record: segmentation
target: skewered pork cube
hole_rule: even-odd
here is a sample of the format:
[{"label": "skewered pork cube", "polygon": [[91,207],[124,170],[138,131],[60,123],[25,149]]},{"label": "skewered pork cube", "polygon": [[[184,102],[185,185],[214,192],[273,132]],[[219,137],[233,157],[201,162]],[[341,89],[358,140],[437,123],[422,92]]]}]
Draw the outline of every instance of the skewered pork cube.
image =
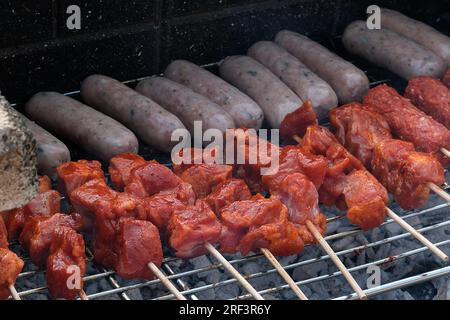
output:
[{"label": "skewered pork cube", "polygon": [[2,217],[0,217],[0,248],[8,248],[8,237],[7,230]]},{"label": "skewered pork cube", "polygon": [[146,279],[152,279],[154,276],[147,265],[152,262],[159,267],[163,259],[163,255],[159,231],[151,222],[125,218],[119,220],[116,244],[117,259],[115,269],[118,275],[125,279],[131,279],[135,278]]},{"label": "skewered pork cube", "polygon": [[171,247],[175,252],[176,256],[183,258],[190,258],[202,255],[207,252],[203,245],[207,242],[213,244],[218,241],[221,231],[221,224],[214,213],[205,202],[201,200],[197,200],[195,205],[189,205],[184,209],[175,211],[169,221],[167,232],[168,241]]},{"label": "skewered pork cube", "polygon": [[22,270],[24,263],[16,254],[9,250],[4,248],[0,248],[0,300],[7,299],[10,295],[9,286],[14,284],[19,274]]},{"label": "skewered pork cube", "polygon": [[20,236],[19,240],[21,244],[29,253],[31,261],[38,266],[44,265],[49,254],[50,246],[54,238],[54,233],[57,228],[61,226],[69,227],[79,231],[82,225],[81,216],[78,214],[67,215],[67,214],[58,213],[48,217],[37,216],[30,219],[26,224]]},{"label": "skewered pork cube", "polygon": [[70,196],[73,190],[74,190],[90,180],[98,179],[103,180],[105,179],[104,174],[102,170],[101,165],[98,161],[80,160],[76,162],[68,162],[61,165],[57,167],[58,183],[59,190]]},{"label": "skewered pork cube", "polygon": [[121,191],[130,181],[131,173],[134,169],[147,163],[147,161],[140,156],[132,153],[123,153],[125,154],[120,154],[111,158],[109,166],[108,171],[110,175],[110,179],[114,187]]},{"label": "skewered pork cube", "polygon": [[164,190],[173,188],[180,184],[183,181],[168,168],[154,161],[150,161],[143,165],[139,166],[132,170],[129,178],[128,183],[125,187],[125,192],[129,193],[137,197],[142,198],[148,197]]},{"label": "skewered pork cube", "polygon": [[212,192],[208,196],[203,199],[218,216],[222,208],[236,201],[247,200],[251,199],[252,196],[250,191],[244,180],[240,179],[229,179],[220,183],[214,187]]},{"label": "skewered pork cube", "polygon": [[233,167],[228,165],[212,164],[199,164],[190,167],[183,172],[179,177],[185,182],[191,184],[198,199],[199,198],[203,198],[210,194],[215,186],[224,181],[231,178]]},{"label": "skewered pork cube", "polygon": [[50,254],[47,259],[47,265],[46,269],[47,277],[47,284],[50,295],[54,298],[75,299],[83,288],[83,275],[85,271],[85,244],[82,236],[70,227],[59,225],[53,231],[51,243],[49,251]]}]

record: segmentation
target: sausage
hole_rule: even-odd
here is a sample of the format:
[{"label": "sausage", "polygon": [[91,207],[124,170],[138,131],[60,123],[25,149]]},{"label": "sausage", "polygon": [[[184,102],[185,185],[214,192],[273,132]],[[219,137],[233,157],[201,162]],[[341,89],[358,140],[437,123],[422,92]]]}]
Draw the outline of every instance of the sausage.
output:
[{"label": "sausage", "polygon": [[336,95],[332,88],[323,80],[315,74],[296,58],[283,48],[279,46],[275,43],[270,41],[261,41],[256,43],[248,49],[247,54],[264,65],[269,69],[277,76],[304,101],[310,100],[314,108],[314,110],[320,121],[327,118],[328,110],[338,105],[338,100]]},{"label": "sausage", "polygon": [[450,67],[450,38],[428,25],[416,20],[410,18],[396,11],[384,8],[381,8],[381,27],[389,29],[420,44],[424,47],[432,51],[446,62],[447,66]]},{"label": "sausage", "polygon": [[228,56],[220,65],[219,71],[222,77],[255,100],[264,111],[265,117],[273,128],[279,128],[286,115],[299,108],[303,103],[301,99],[268,69],[252,58],[247,56]]},{"label": "sausage", "polygon": [[311,70],[328,83],[334,90],[341,104],[356,101],[361,101],[363,96],[366,94],[369,88],[369,80],[363,71],[359,69],[349,62],[343,59],[316,42],[313,41],[307,37],[291,31],[286,30],[282,30],[275,36],[275,42],[286,49],[303,63]]},{"label": "sausage", "polygon": [[387,29],[379,29],[369,30],[364,21],[355,21],[345,28],[342,41],[347,50],[366,59],[379,66],[385,68],[407,80],[413,77],[425,75],[437,77],[441,77],[444,73],[446,69],[446,65],[444,61],[431,51],[423,47],[415,42]]},{"label": "sausage", "polygon": [[231,116],[219,106],[205,97],[178,83],[163,77],[152,77],[140,81],[136,87],[136,91],[154,100],[167,110],[178,116],[189,131],[194,134],[194,121],[202,121],[202,127],[204,131],[211,128],[220,129],[224,134],[227,128],[234,128],[235,124]]},{"label": "sausage", "polygon": [[404,95],[407,98],[417,107],[437,121],[441,123],[450,129],[450,90],[441,82],[437,79],[429,77],[418,77],[410,80],[405,90]]},{"label": "sausage", "polygon": [[25,105],[25,111],[28,116],[39,124],[48,129],[52,132],[70,140],[102,160],[107,161],[115,155],[128,152],[133,153],[137,153],[138,149],[138,141],[135,135],[128,129],[113,119],[87,106],[76,100],[56,92],[41,92],[34,95]]},{"label": "sausage", "polygon": [[52,177],[55,176],[55,171],[56,167],[63,163],[68,162],[71,160],[70,152],[66,145],[50,133],[32,121],[23,116],[26,125],[33,135],[36,141],[37,166],[38,168],[39,174]]},{"label": "sausage", "polygon": [[81,91],[81,95],[86,103],[120,122],[136,133],[138,137],[148,144],[162,151],[170,151],[176,142],[171,141],[171,135],[174,130],[181,128],[185,128],[180,119],[175,116],[147,97],[140,94],[118,81],[109,77],[101,75],[91,75],[82,82]]},{"label": "sausage", "polygon": [[206,97],[220,106],[229,113],[238,127],[252,128],[259,129],[262,124],[264,116],[263,112],[259,106],[249,97],[230,84],[208,71],[186,60],[175,60],[166,69],[164,73],[165,77],[177,82],[188,87],[199,94]]}]

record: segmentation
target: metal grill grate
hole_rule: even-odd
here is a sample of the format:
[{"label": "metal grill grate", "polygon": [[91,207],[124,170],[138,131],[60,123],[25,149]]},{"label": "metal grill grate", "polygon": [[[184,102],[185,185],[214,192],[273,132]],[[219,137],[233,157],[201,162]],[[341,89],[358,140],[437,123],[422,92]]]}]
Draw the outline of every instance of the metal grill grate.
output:
[{"label": "metal grill grate", "polygon": [[[450,274],[450,266],[446,266],[432,256],[428,248],[420,245],[417,240],[415,248],[406,248],[395,255],[377,257],[371,261],[352,265],[348,265],[347,257],[361,254],[370,249],[378,249],[412,237],[403,230],[397,234],[355,246],[349,241],[349,245],[341,248],[342,242],[365,232],[357,228],[349,226],[346,230],[328,233],[325,238],[336,251],[337,255],[346,263],[349,271],[355,276],[359,273],[366,276],[355,277],[360,282],[367,278],[366,269],[372,266],[379,266],[383,269],[389,268],[401,261],[420,254],[427,254],[427,264],[405,277],[384,282],[378,286],[367,288],[366,283],[359,283],[369,297],[374,296],[397,289],[411,286]],[[125,282],[117,277],[114,272],[95,265],[91,251],[87,248],[87,269],[84,287],[88,299],[135,299],[136,289],[143,289],[138,293],[146,299],[166,300],[175,298],[162,284],[160,280]],[[248,299],[252,297],[235,280],[225,272],[220,275],[227,278],[206,283],[204,279],[199,280],[199,275],[215,270],[223,271],[222,264],[215,262],[199,267],[186,266],[188,262],[182,261],[165,253],[166,258],[161,268],[187,299],[197,300],[208,291],[235,286],[229,299]],[[229,262],[266,298],[296,299],[294,293],[290,296],[285,293],[292,290],[281,278],[270,264],[266,263],[264,255],[254,254],[244,257],[228,257]],[[409,223],[410,219],[427,217],[430,222],[417,230],[425,235],[441,249],[450,250],[450,234],[449,203],[431,205],[431,201],[428,207],[421,210],[404,212],[391,203],[390,207]],[[37,299],[44,298],[43,294],[48,296],[45,280],[45,272],[33,266],[18,243],[12,243],[10,248],[24,258],[25,262],[24,270],[19,276],[15,287],[21,299]],[[297,257],[280,259],[281,264],[292,275],[297,270],[321,263],[326,263],[329,269],[336,269],[329,258],[318,245],[305,246],[305,252]],[[404,85],[403,81],[385,71],[373,67],[362,61],[355,61],[355,64],[365,70],[371,82],[371,86],[387,82],[400,90]],[[339,270],[308,277],[303,275],[301,280],[295,282],[303,289],[309,286],[322,284],[325,288],[334,284],[332,280],[343,276]],[[356,295],[347,284],[339,290],[340,294],[329,297],[336,300],[357,299]],[[328,216],[327,223],[331,226],[345,217],[322,206],[323,212]],[[244,267],[254,261],[260,270],[249,271]],[[390,219],[379,226],[380,230],[396,223]],[[341,51],[337,46],[333,38],[331,45],[334,51]],[[147,156],[145,147],[141,152],[144,156],[155,157],[153,151]],[[76,91],[65,94],[76,98],[80,92]],[[216,68],[217,62],[203,67],[210,69]],[[439,236],[435,235],[440,228],[445,230]],[[141,79],[135,79],[125,83],[132,84]],[[270,277],[271,281],[259,281]],[[438,200],[433,203],[443,203]],[[346,57],[350,60],[355,57]],[[450,187],[446,186],[447,193]]]}]

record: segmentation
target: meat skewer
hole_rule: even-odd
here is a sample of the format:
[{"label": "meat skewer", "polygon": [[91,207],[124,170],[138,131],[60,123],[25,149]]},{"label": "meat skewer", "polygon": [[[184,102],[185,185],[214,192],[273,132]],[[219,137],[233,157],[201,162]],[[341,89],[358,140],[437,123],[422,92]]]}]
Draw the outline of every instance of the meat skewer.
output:
[{"label": "meat skewer", "polygon": [[[231,177],[231,167],[223,165],[213,166],[192,166],[180,175],[182,179],[178,178],[171,170],[155,162],[147,162],[138,156],[130,155],[123,155],[112,158],[109,169],[111,178],[115,186],[140,197],[160,195],[165,192],[170,192],[170,188],[186,185],[193,190],[197,196],[206,196],[211,190],[212,185]],[[206,203],[197,200],[194,205],[178,208],[169,213],[165,212],[165,222],[158,219],[154,221],[163,233],[167,233],[171,248],[178,248],[177,255],[183,258],[203,254],[205,249],[219,261],[258,301],[264,299],[250,284],[221,254],[210,242],[217,238],[212,231],[208,237],[200,236],[196,246],[192,247],[184,237],[177,239],[178,232],[183,233],[183,224],[194,217],[204,224],[206,217],[201,218],[200,212],[205,210]],[[193,188],[187,183],[196,181]],[[208,175],[209,182],[205,182],[204,175]],[[156,176],[158,181],[151,179]],[[201,229],[197,224],[196,229]],[[151,216],[155,219],[155,215]]]},{"label": "meat skewer", "polygon": [[[76,162],[70,162],[62,165],[57,168],[58,175],[60,180],[59,186],[64,192],[68,194],[75,209],[80,211],[84,216],[84,228],[92,228],[92,222],[88,216],[91,214],[90,210],[94,210],[94,206],[97,201],[106,199],[113,200],[115,196],[120,198],[116,207],[120,210],[120,202],[129,203],[128,206],[133,205],[133,199],[130,197],[123,196],[106,186],[105,178],[100,164],[96,161],[80,161]],[[122,248],[122,254],[128,253],[130,259],[137,259],[134,255],[131,247],[128,247],[126,238],[131,237],[141,237],[141,232],[147,233],[146,239],[157,230],[150,222],[141,224],[138,222],[134,225],[131,218],[124,218],[128,220],[119,221],[119,226],[120,236],[123,237]],[[162,250],[160,244],[155,256],[150,257],[156,262],[149,261],[149,262],[138,261],[140,265],[144,264],[167,288],[178,300],[184,300],[186,299],[164,274],[161,272],[155,262],[159,264],[162,260]],[[135,268],[131,271],[125,270],[128,268],[133,269],[123,260],[116,266],[121,269],[117,272],[124,277],[134,277],[137,272],[148,275],[144,270]],[[136,254],[142,254],[142,251],[148,251],[149,247],[140,247],[141,251]],[[159,242],[159,233],[156,239],[150,240],[146,242]],[[111,252],[104,255],[103,259],[109,259],[109,254],[115,254]],[[127,212],[123,210],[122,214],[124,217]],[[126,155],[130,158],[134,156],[131,154]],[[111,210],[116,210],[113,204]],[[133,247],[133,243],[128,244]],[[108,204],[99,204],[105,206]]]},{"label": "meat skewer", "polygon": [[[418,232],[395,213],[387,207],[385,205],[384,209],[387,215],[391,218],[407,231],[418,240],[426,246],[435,254],[445,261],[448,261],[448,256],[427,239],[423,235]],[[352,157],[350,153],[341,145],[331,132],[329,132],[325,127],[320,127],[321,131],[326,133],[330,140],[330,144],[334,145],[334,149],[347,153],[349,157]],[[304,115],[305,113],[309,114],[313,112],[312,108],[299,108],[296,112],[291,115],[289,119],[302,119],[301,115]],[[317,122],[312,122],[313,124],[306,129],[307,135],[304,136],[308,139],[311,138],[306,136],[315,128],[319,128],[315,123]],[[293,137],[296,142],[303,145],[303,140],[297,135],[295,135],[292,130]],[[305,123],[301,123],[297,129],[300,134],[305,132]],[[361,169],[365,169],[361,162],[355,158],[354,161],[359,162],[359,166]],[[361,214],[366,215],[367,213],[362,210]],[[384,219],[378,221],[378,223],[381,223]],[[317,146],[321,146],[320,142]],[[305,106],[308,107],[307,103]],[[324,152],[329,152],[325,150]],[[323,147],[323,140],[322,145]]]},{"label": "meat skewer", "polygon": [[[209,183],[203,183],[197,178],[200,174],[196,173],[190,178],[186,173],[193,172],[192,168],[202,171],[215,166],[224,167],[220,165],[210,164],[192,164],[192,159],[186,164],[174,164],[175,171],[185,180],[194,182],[194,189],[197,190],[197,194],[208,194],[204,199],[209,205],[218,217],[222,217],[222,223],[223,223],[224,213],[221,209],[225,209],[225,214],[233,213],[233,209],[239,208],[239,204],[250,203],[255,208],[261,204],[258,200],[262,200],[262,196],[255,196],[253,200],[249,189],[244,180],[238,179],[227,179],[228,177],[222,175],[221,179],[215,179],[210,176],[207,177]],[[283,268],[269,248],[272,246],[280,254],[291,254],[296,253],[304,247],[302,246],[292,246],[296,249],[289,249],[285,252],[281,252],[281,247],[276,248],[274,244],[270,243],[265,247],[258,246],[260,250],[274,267],[283,279],[287,282],[299,299],[304,300],[308,299],[295,282]],[[227,234],[231,230],[223,224],[222,229],[224,237],[219,240],[222,250],[226,247],[225,252],[232,251],[223,241],[228,242]],[[203,150],[199,149],[190,149],[192,154],[198,153],[203,154]],[[228,210],[224,208],[233,204],[237,206]],[[265,226],[261,226],[261,228],[269,228],[267,223]],[[237,243],[233,243],[230,247],[235,247]],[[184,148],[183,152],[189,150]],[[203,162],[205,158],[199,159]],[[268,210],[266,213],[271,214]],[[292,230],[295,227],[291,226]],[[233,239],[234,233],[231,237]]]},{"label": "meat skewer", "polygon": [[[299,230],[306,242],[311,243],[317,241],[327,253],[349,283],[360,299],[367,299],[366,295],[329,245],[327,244],[322,235],[325,229],[323,223],[319,222],[325,218],[318,208],[316,187],[320,186],[323,180],[324,172],[326,165],[325,159],[317,159],[320,157],[305,154],[299,150],[294,150],[295,161],[290,163],[288,158],[294,158],[288,152],[288,156],[284,155],[282,149],[280,164],[278,172],[275,176],[268,175],[263,177],[262,181],[269,191],[274,194],[287,204],[289,203],[291,219],[298,222]],[[243,169],[245,178],[250,180],[254,185],[259,183],[256,176],[261,168],[261,164],[251,165],[248,160],[243,168],[238,168],[238,170]],[[312,209],[314,213],[310,216],[302,205],[306,198],[313,199],[317,200],[309,201],[305,204],[306,208]],[[302,188],[306,188],[310,193],[301,192],[299,197],[292,196]],[[273,149],[277,150],[277,147],[265,141],[268,145],[267,150]],[[296,156],[303,160],[306,165],[298,165]],[[251,148],[245,154],[253,152]],[[309,180],[310,176],[315,183]],[[297,183],[292,183],[298,178]],[[304,182],[298,185],[298,181]]]},{"label": "meat skewer", "polygon": [[445,168],[450,164],[450,158],[446,156],[450,147],[450,131],[444,126],[417,108],[407,99],[401,96],[395,89],[383,84],[370,89],[368,93],[364,98],[363,102],[371,110],[383,116],[389,125],[392,132],[397,138],[413,143],[418,151],[431,153],[435,155]]}]

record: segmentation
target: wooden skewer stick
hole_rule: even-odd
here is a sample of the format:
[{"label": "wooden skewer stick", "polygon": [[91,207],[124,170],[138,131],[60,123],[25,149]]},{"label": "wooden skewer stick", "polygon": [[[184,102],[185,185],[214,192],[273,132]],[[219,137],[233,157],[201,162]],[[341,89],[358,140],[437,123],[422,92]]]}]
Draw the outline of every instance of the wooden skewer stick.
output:
[{"label": "wooden skewer stick", "polygon": [[175,297],[178,300],[187,300],[181,293],[166,276],[165,274],[161,272],[159,268],[152,262],[151,262],[147,264],[149,268],[154,274],[163,284]]},{"label": "wooden skewer stick", "polygon": [[450,203],[450,194],[449,194],[437,185],[433,183],[428,183],[428,187],[439,196],[445,200]]},{"label": "wooden skewer stick", "polygon": [[449,150],[445,148],[441,148],[440,151],[446,156],[450,158],[450,152]]},{"label": "wooden skewer stick", "polygon": [[228,270],[240,283],[256,300],[264,300],[264,299],[248,281],[230,264],[216,248],[209,243],[205,243],[205,248]]},{"label": "wooden skewer stick", "polygon": [[20,296],[19,295],[14,286],[15,285],[10,285],[9,288],[10,293],[14,300],[21,300]]},{"label": "wooden skewer stick", "polygon": [[295,282],[275,257],[269,250],[265,248],[261,248],[261,251],[271,263],[275,268],[281,276],[284,279],[300,300],[309,300],[306,296]]},{"label": "wooden skewer stick", "polygon": [[448,261],[448,256],[426,238],[400,217],[390,209],[386,207],[388,214],[388,216],[391,218],[403,228],[406,230],[418,240],[427,247],[435,254],[439,257],[444,261]]},{"label": "wooden skewer stick", "polygon": [[84,290],[81,290],[79,294],[81,300],[89,300],[88,296],[87,295]]},{"label": "wooden skewer stick", "polygon": [[306,225],[309,230],[313,235],[317,241],[322,247],[325,251],[330,257],[330,258],[337,267],[361,300],[367,300],[367,295],[363,291],[356,281],[342,262],[330,246],[323,237],[316,227],[310,220],[306,221]]}]

